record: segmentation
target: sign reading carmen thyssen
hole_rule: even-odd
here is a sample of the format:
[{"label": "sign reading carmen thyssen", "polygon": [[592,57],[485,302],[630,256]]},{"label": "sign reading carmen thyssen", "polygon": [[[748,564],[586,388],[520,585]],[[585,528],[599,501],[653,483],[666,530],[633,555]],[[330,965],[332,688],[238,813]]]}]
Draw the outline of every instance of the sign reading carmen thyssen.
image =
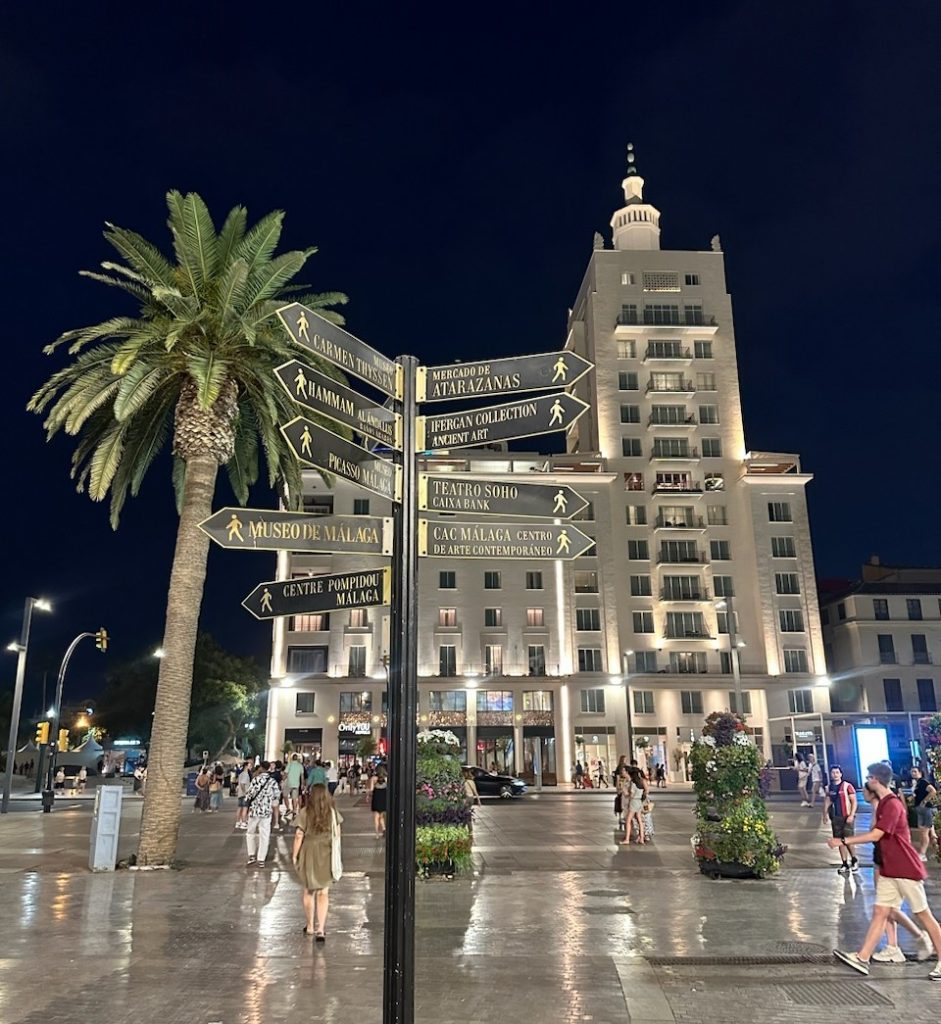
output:
[{"label": "sign reading carmen thyssen", "polygon": [[419,554],[425,556],[456,558],[517,559],[574,559],[591,548],[595,540],[573,526],[566,524],[533,525],[514,523],[464,523],[451,520],[425,520],[419,519]]},{"label": "sign reading carmen thyssen", "polygon": [[327,473],[342,477],[382,497],[397,501],[401,501],[401,468],[362,447],[351,442],[303,417],[298,417],[279,428],[299,460]]},{"label": "sign reading carmen thyssen", "polygon": [[445,366],[419,367],[417,374],[418,402],[428,402],[458,399],[467,397],[509,394],[571,386],[595,365],[574,352],[564,351],[468,363],[457,363]]},{"label": "sign reading carmen thyssen", "polygon": [[391,398],[402,398],[402,369],[396,363],[351,334],[300,303],[293,303],[278,309],[277,314],[286,328],[297,343],[351,374],[382,391]]},{"label": "sign reading carmen thyssen", "polygon": [[397,450],[401,449],[400,437],[401,417],[323,373],[296,360],[292,360],[276,368],[275,373],[283,388],[296,403],[315,412],[320,413],[380,443]]},{"label": "sign reading carmen thyssen", "polygon": [[588,501],[568,486],[526,483],[503,480],[481,480],[479,476],[461,477],[449,472],[419,475],[419,509],[428,511],[530,517],[570,519],[588,507]]},{"label": "sign reading carmen thyssen", "polygon": [[286,615],[326,612],[342,609],[352,609],[389,604],[391,592],[391,569],[384,568],[321,575],[278,581],[261,582],[242,602],[243,606],[258,619],[266,619]]},{"label": "sign reading carmen thyssen", "polygon": [[417,450],[444,450],[486,444],[494,441],[515,439],[567,429],[589,408],[588,404],[568,393],[556,393],[516,402],[447,414],[417,417]]},{"label": "sign reading carmen thyssen", "polygon": [[372,553],[388,555],[392,554],[392,519],[384,517],[356,516],[324,516],[310,513],[227,507],[219,510],[200,524],[200,529],[223,548],[247,550],[284,550],[332,553]]}]

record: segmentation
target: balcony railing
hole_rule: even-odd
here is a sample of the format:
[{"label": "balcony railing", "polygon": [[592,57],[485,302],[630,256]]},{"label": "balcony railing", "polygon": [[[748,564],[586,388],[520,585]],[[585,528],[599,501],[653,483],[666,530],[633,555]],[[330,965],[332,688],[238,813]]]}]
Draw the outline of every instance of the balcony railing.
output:
[{"label": "balcony railing", "polygon": [[707,556],[702,552],[698,552],[684,555],[676,553],[672,554],[667,552],[661,551],[657,557],[658,564],[706,564],[708,560]]},{"label": "balcony railing", "polygon": [[697,425],[697,418],[693,415],[688,416],[684,419],[680,420],[662,420],[652,415],[648,417],[647,425],[658,427],[684,427]]},{"label": "balcony railing", "polygon": [[710,592],[705,588],[698,590],[685,593],[669,588],[662,588],[660,592],[660,600],[665,601],[710,601]]},{"label": "balcony railing", "polygon": [[649,310],[645,310],[635,313],[620,313],[615,323],[620,326],[717,326],[717,322],[714,316],[701,313],[692,314],[688,316],[684,313],[677,311],[676,315],[666,317]]},{"label": "balcony railing", "polygon": [[655,447],[652,452],[650,457],[650,461],[661,459],[694,460],[699,460],[699,449],[696,447],[689,447],[679,450],[659,449]]},{"label": "balcony railing", "polygon": [[713,640],[715,638],[705,631],[673,630],[668,629],[665,634],[665,638],[670,639],[693,640]]},{"label": "balcony railing", "polygon": [[683,519],[678,519],[675,517],[666,517],[662,515],[657,515],[654,522],[656,528],[665,529],[701,529],[705,527],[704,519],[700,516],[688,516]]},{"label": "balcony railing", "polygon": [[656,482],[652,488],[652,494],[700,494],[704,492],[701,484],[692,482],[686,483],[678,483]]},{"label": "balcony railing", "polygon": [[666,350],[659,350],[653,346],[648,346],[643,357],[644,362],[650,361],[667,360],[691,360],[692,357],[690,348],[682,348]]},{"label": "balcony railing", "polygon": [[656,393],[691,394],[695,392],[695,388],[692,380],[683,380],[675,382],[657,382],[651,379],[645,388],[646,393]]}]

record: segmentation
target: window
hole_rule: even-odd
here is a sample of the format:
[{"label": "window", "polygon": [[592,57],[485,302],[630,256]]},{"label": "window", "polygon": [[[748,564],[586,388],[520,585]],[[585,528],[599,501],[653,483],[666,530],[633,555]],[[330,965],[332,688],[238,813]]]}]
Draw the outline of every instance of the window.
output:
[{"label": "window", "polygon": [[624,474],[625,484],[625,490],[635,492],[644,492],[644,473],[634,472]]},{"label": "window", "polygon": [[502,626],[502,608],[489,607],[484,609],[484,627],[498,627]]},{"label": "window", "polygon": [[705,652],[670,652],[670,672],[677,674],[701,674],[707,672],[707,658]]},{"label": "window", "polygon": [[622,324],[629,325],[638,323],[638,309],[636,304],[622,304],[620,313],[617,319],[618,324]]},{"label": "window", "polygon": [[647,521],[646,506],[642,505],[626,506],[626,519],[627,525],[632,525],[637,526],[642,525],[646,525]]},{"label": "window", "polygon": [[429,691],[429,710],[439,712],[453,712],[466,713],[467,693],[463,690],[450,690],[446,691]]},{"label": "window", "polygon": [[329,613],[316,613],[293,616],[291,630],[302,632],[313,632],[328,631],[330,628],[330,618]]},{"label": "window", "polygon": [[775,590],[777,594],[800,594],[800,584],[798,574],[794,573],[775,573]]},{"label": "window", "polygon": [[526,590],[543,590],[543,576],[542,571],[528,571],[526,574]]},{"label": "window", "polygon": [[701,557],[696,540],[663,540],[660,545],[659,562],[664,563],[697,563],[701,561]]},{"label": "window", "polygon": [[676,324],[680,324],[680,314],[678,305],[666,304],[652,304],[644,306],[644,323],[649,325]]},{"label": "window", "polygon": [[913,658],[913,664],[929,664],[931,659],[928,651],[927,644],[926,635],[920,634],[911,634]]},{"label": "window", "polygon": [[655,713],[654,696],[654,692],[646,690],[635,690],[633,693],[633,707],[635,714],[651,715]]},{"label": "window", "polygon": [[716,376],[714,372],[696,372],[696,391],[716,391]]},{"label": "window", "polygon": [[922,607],[920,599],[912,599],[910,598],[906,600],[908,620],[923,620]]},{"label": "window", "polygon": [[596,689],[582,689],[580,692],[580,712],[586,714],[603,714],[605,711],[605,694],[603,689],[598,688]]},{"label": "window", "polygon": [[630,340],[618,340],[617,345],[617,359],[636,359],[636,340],[632,339]]},{"label": "window", "polygon": [[721,439],[717,438],[702,438],[702,453],[703,457],[722,457],[722,452]]},{"label": "window", "polygon": [[602,653],[601,649],[595,648],[578,648],[578,672],[599,672],[603,671],[602,658]]},{"label": "window", "polygon": [[685,405],[664,405],[656,404],[651,407],[650,423],[656,425],[679,425],[692,422],[692,418],[687,413]]},{"label": "window", "polygon": [[717,632],[724,635],[729,634],[730,630],[729,625],[729,613],[726,611],[717,611],[716,615],[717,625]]},{"label": "window", "polygon": [[694,342],[694,355],[696,359],[713,359],[713,342],[708,340]]},{"label": "window", "polygon": [[349,648],[348,677],[363,678],[366,676],[366,647],[363,645],[354,645]]},{"label": "window", "polygon": [[522,695],[522,707],[523,711],[530,711],[553,712],[553,696],[552,691],[546,690],[536,690],[534,691],[524,691]]},{"label": "window", "polygon": [[544,609],[540,607],[531,607],[526,609],[526,625],[529,627],[542,627],[545,625],[544,616]]},{"label": "window", "polygon": [[651,579],[649,575],[630,575],[630,592],[632,596],[652,596],[651,583]]},{"label": "window", "polygon": [[597,609],[576,608],[576,631],[599,631],[601,627],[600,622],[600,611]]},{"label": "window", "polygon": [[341,714],[347,714],[364,712],[371,713],[372,709],[372,693],[367,691],[340,692],[340,702],[339,709]]},{"label": "window", "polygon": [[621,284],[625,286],[631,286],[635,284],[635,276],[633,272],[622,272],[621,277]]},{"label": "window", "polygon": [[784,658],[784,669],[785,673],[804,673],[808,672],[807,652],[803,649],[789,649],[785,648],[783,652]]},{"label": "window", "polygon": [[488,571],[484,573],[484,589],[491,590],[497,590],[501,589],[501,573],[498,571]]},{"label": "window", "polygon": [[724,490],[724,478],[723,473],[709,470],[704,474],[704,487],[706,492],[716,492]]},{"label": "window", "polygon": [[704,625],[702,613],[698,612],[668,612],[666,616],[666,636],[672,638],[700,638],[708,635]]},{"label": "window", "polygon": [[707,505],[707,524],[711,526],[723,526],[728,525],[727,508],[723,505]]},{"label": "window", "polygon": [[327,670],[328,646],[312,646],[310,647],[289,647],[287,654],[287,673],[302,675],[309,674],[325,674]]},{"label": "window", "polygon": [[618,372],[618,387],[620,391],[638,391],[638,374],[635,372]]},{"label": "window", "polygon": [[837,605],[837,612],[838,618],[841,622],[847,618],[846,606],[845,603],[842,602]]},{"label": "window", "polygon": [[349,614],[349,627],[354,629],[367,628],[369,624],[367,614],[367,609],[352,609]]},{"label": "window", "polygon": [[874,618],[881,621],[890,619],[888,603],[887,599],[873,599],[873,606]]},{"label": "window", "polygon": [[456,608],[439,608],[438,623],[439,627],[455,627],[457,624],[457,615]]},{"label": "window", "polygon": [[730,560],[731,556],[730,551],[730,542],[727,540],[710,540],[710,556],[713,561],[720,560]]},{"label": "window", "polygon": [[439,676],[454,677],[457,673],[456,648],[454,645],[441,645],[439,648]]},{"label": "window", "polygon": [[883,683],[885,706],[886,711],[904,711],[904,705],[900,679],[894,678],[884,678]]},{"label": "window", "polygon": [[684,276],[686,286],[700,286],[700,275],[695,273],[686,273]]},{"label": "window", "polygon": [[486,645],[484,649],[485,667],[485,671],[487,675],[501,675],[503,671],[503,649],[501,645]]},{"label": "window", "polygon": [[640,423],[640,411],[639,406],[622,404],[620,407],[620,421],[622,424],[633,423]]},{"label": "window", "polygon": [[640,438],[628,438],[626,437],[621,439],[622,457],[642,457],[642,447]]},{"label": "window", "polygon": [[739,712],[735,691],[730,691],[728,695],[729,701],[729,708],[732,713],[739,713],[748,715],[752,714],[752,705],[750,692],[746,691],[742,691],[742,710]]},{"label": "window", "polygon": [[713,425],[719,423],[719,410],[717,405],[699,405],[699,415],[700,423],[706,425]]},{"label": "window", "polygon": [[688,458],[690,455],[689,440],[685,438],[655,438],[653,443],[652,454],[653,457],[677,457]]},{"label": "window", "polygon": [[916,680],[917,691],[919,704],[919,710],[925,712],[934,712],[938,710],[933,678],[925,678]]},{"label": "window", "polygon": [[829,609],[823,607],[820,614],[821,624],[827,627],[830,623]]},{"label": "window", "polygon": [[353,502],[353,515],[361,516],[365,516],[369,515],[370,503],[369,499],[357,498]]},{"label": "window", "polygon": [[576,570],[574,574],[574,589],[575,593],[598,593],[598,586],[597,574],[595,571],[583,570]]},{"label": "window", "polygon": [[334,500],[333,495],[311,495],[303,497],[303,511],[311,514],[322,515],[332,515],[334,508]]},{"label": "window", "polygon": [[647,540],[628,540],[628,558],[631,560],[649,560],[649,549]]},{"label": "window", "polygon": [[683,392],[692,391],[691,382],[686,379],[682,372],[653,372],[650,376],[647,390],[654,392]]},{"label": "window", "polygon": [[545,648],[543,645],[528,645],[528,664],[530,676],[546,676]]},{"label": "window", "polygon": [[789,713],[794,714],[804,714],[813,713],[814,709],[813,704],[813,694],[811,689],[793,689],[788,691],[788,701]]},{"label": "window", "polygon": [[680,290],[679,279],[679,274],[675,272],[647,272],[643,274],[643,290],[649,292],[677,292]]},{"label": "window", "polygon": [[770,522],[791,522],[792,518],[790,502],[768,502],[768,517]]},{"label": "window", "polygon": [[306,693],[298,692],[295,696],[295,711],[296,715],[309,714],[315,713],[315,692]]},{"label": "window", "polygon": [[892,635],[880,634],[877,637],[880,664],[893,664],[897,662],[897,659],[894,647],[894,641]]},{"label": "window", "polygon": [[662,577],[662,599],[669,600],[697,600],[703,598],[705,593],[699,578],[695,576],[683,576],[667,575]]},{"label": "window", "polygon": [[684,305],[684,321],[686,324],[701,325],[705,323],[703,309],[702,305],[697,304],[691,305]]},{"label": "window", "polygon": [[689,715],[699,715],[703,713],[703,708],[702,695],[701,691],[681,691],[681,708],[682,714]]},{"label": "window", "polygon": [[439,589],[456,589],[456,573],[453,571],[441,571],[439,574]]},{"label": "window", "polygon": [[787,536],[773,536],[771,539],[771,551],[772,557],[779,558],[792,558],[796,557],[796,551],[793,537]]},{"label": "window", "polygon": [[508,712],[513,712],[513,691],[478,690],[477,695],[477,711]]},{"label": "window", "polygon": [[[651,359],[671,359],[684,358],[684,354],[681,342],[678,340],[650,340],[647,347],[646,358]],[[685,355],[688,359],[689,352],[686,349]]]},{"label": "window", "polygon": [[781,609],[779,613],[780,628],[782,632],[804,632],[804,623],[802,610],[796,609]]},{"label": "window", "polygon": [[713,575],[713,584],[714,592],[716,597],[734,597],[734,584],[732,576],[720,575]]},{"label": "window", "polygon": [[720,672],[727,675],[733,673],[732,658],[732,653],[729,651],[720,651]]},{"label": "window", "polygon": [[638,651],[635,655],[635,671],[642,672],[652,673],[657,672],[657,651]]},{"label": "window", "polygon": [[633,631],[636,633],[654,633],[653,615],[652,611],[636,611],[632,613],[633,623]]}]

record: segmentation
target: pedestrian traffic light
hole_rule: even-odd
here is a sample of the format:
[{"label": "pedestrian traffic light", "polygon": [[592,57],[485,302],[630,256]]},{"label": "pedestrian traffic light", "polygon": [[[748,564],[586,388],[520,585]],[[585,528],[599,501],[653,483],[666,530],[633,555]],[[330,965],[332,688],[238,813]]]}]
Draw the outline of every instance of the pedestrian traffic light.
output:
[{"label": "pedestrian traffic light", "polygon": [[107,652],[108,642],[108,634],[106,629],[100,628],[95,635],[97,649],[103,652]]},{"label": "pedestrian traffic light", "polygon": [[57,751],[67,751],[69,744],[69,729],[63,728],[59,730],[58,734]]},{"label": "pedestrian traffic light", "polygon": [[48,721],[44,721],[37,724],[36,729],[35,740],[36,746],[41,746],[48,743],[49,737],[50,725]]}]

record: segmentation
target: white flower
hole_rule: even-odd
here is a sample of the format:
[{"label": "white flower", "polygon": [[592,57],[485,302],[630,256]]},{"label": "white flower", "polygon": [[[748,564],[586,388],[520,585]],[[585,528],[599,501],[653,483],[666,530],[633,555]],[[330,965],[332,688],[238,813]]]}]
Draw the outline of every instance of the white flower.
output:
[{"label": "white flower", "polygon": [[708,772],[714,771],[716,768],[716,763],[713,759],[709,761],[707,761],[705,766]]},{"label": "white flower", "polygon": [[736,732],[733,738],[733,742],[736,744],[746,746],[744,745],[749,745],[750,741],[746,733],[742,732]]},{"label": "white flower", "polygon": [[460,742],[456,735],[449,731],[436,729],[430,730],[425,729],[419,732],[417,735],[418,742],[442,743],[453,746],[459,746]]},{"label": "white flower", "polygon": [[702,736],[702,742],[706,744],[711,747],[716,747],[716,741],[714,737],[710,735]]}]

